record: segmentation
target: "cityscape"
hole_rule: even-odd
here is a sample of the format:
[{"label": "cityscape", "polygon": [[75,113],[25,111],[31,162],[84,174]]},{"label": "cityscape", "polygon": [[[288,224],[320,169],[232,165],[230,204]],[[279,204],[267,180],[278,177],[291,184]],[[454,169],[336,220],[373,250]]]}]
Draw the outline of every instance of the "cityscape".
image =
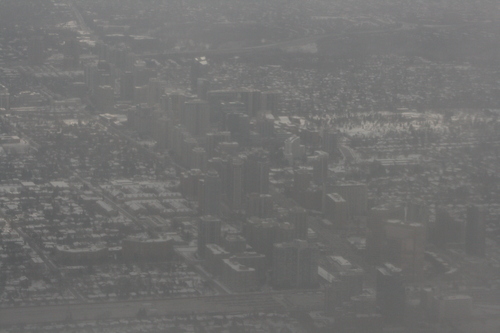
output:
[{"label": "cityscape", "polygon": [[500,20],[500,3],[493,0],[452,1],[316,0],[301,1],[183,0],[0,0],[0,333],[50,332],[299,333],[500,333]]}]

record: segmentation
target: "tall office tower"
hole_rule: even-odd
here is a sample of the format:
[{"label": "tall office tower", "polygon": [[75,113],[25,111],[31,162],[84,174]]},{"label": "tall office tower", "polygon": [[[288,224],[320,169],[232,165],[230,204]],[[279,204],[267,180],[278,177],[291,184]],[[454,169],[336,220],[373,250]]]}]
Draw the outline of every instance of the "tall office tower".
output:
[{"label": "tall office tower", "polygon": [[484,212],[480,210],[479,206],[470,206],[467,208],[466,217],[465,244],[465,250],[468,255],[476,256],[481,257],[485,256],[485,233]]},{"label": "tall office tower", "polygon": [[270,171],[269,162],[267,156],[264,151],[260,150],[256,150],[249,153],[244,163],[245,182],[244,187],[245,193],[252,193],[269,194],[269,169]]},{"label": "tall office tower", "polygon": [[268,218],[272,217],[273,209],[273,205],[272,196],[267,194],[250,193],[246,197],[246,202],[245,209],[246,215],[251,217]]},{"label": "tall office tower", "polygon": [[156,148],[161,151],[165,150],[167,147],[167,139],[168,141],[167,131],[169,123],[171,120],[164,116],[158,116],[160,117],[155,116],[155,120],[152,125],[152,130],[151,134],[152,138],[156,141],[157,145]]},{"label": "tall office tower", "polygon": [[309,188],[312,178],[312,170],[309,168],[301,167],[293,170],[293,185],[295,194],[300,191],[304,191],[308,188]]},{"label": "tall office tower", "polygon": [[449,244],[454,243],[456,244],[462,242],[462,231],[461,226],[450,214],[444,207],[436,207],[436,212],[435,225],[433,231],[429,234],[430,238],[435,245],[439,247],[444,248]]},{"label": "tall office tower", "polygon": [[95,107],[98,113],[112,113],[114,109],[114,90],[111,86],[107,85],[98,86],[94,93],[94,101]]},{"label": "tall office tower", "polygon": [[147,97],[148,91],[147,86],[135,86],[134,89],[134,94],[133,103],[136,105],[143,104],[147,106]]},{"label": "tall office tower", "polygon": [[183,124],[191,135],[198,137],[206,135],[210,129],[210,119],[209,106],[207,102],[199,100],[195,100],[184,103],[184,109]]},{"label": "tall office tower", "polygon": [[186,166],[188,168],[192,167],[191,166],[192,160],[192,155],[193,151],[198,145],[197,140],[192,137],[188,135],[183,138],[184,139],[181,144],[180,150],[176,153],[180,158],[179,160],[181,164]]},{"label": "tall office tower", "polygon": [[424,263],[425,241],[425,228],[422,224],[416,223],[405,223],[399,220],[389,219],[385,224],[385,250],[384,256],[385,260],[394,264],[402,269],[402,273],[406,281],[411,282],[422,282],[424,277]]},{"label": "tall office tower", "polygon": [[196,147],[192,149],[191,154],[191,160],[190,167],[193,169],[199,169],[203,171],[206,171],[207,167],[207,155],[205,149],[200,147]]},{"label": "tall office tower", "polygon": [[338,135],[333,128],[327,128],[323,130],[322,135],[322,150],[330,154],[334,154],[336,152],[338,144]]},{"label": "tall office tower", "polygon": [[243,235],[247,241],[250,246],[257,252],[265,255],[268,261],[268,262],[272,262],[273,248],[273,244],[275,243],[278,224],[274,219],[262,219],[255,217],[250,217],[243,225]]},{"label": "tall office tower", "polygon": [[230,132],[226,131],[224,132],[215,132],[207,133],[205,139],[206,137],[206,149],[208,157],[210,158],[214,157],[216,153],[216,149],[219,144],[223,142],[228,142],[231,140],[231,136]]},{"label": "tall office tower", "polygon": [[92,93],[96,90],[98,86],[107,85],[113,87],[115,83],[114,70],[111,64],[110,64],[105,61],[101,61],[97,62],[94,62],[86,65],[84,69],[85,71],[85,82]]},{"label": "tall office tower", "polygon": [[321,136],[319,130],[315,128],[301,128],[299,134],[301,138],[305,145],[310,146],[314,149],[318,149],[320,147],[321,143]]},{"label": "tall office tower", "polygon": [[95,51],[97,55],[99,60],[101,60],[108,61],[109,59],[110,50],[108,45],[101,41],[97,41],[95,45]]},{"label": "tall office tower", "polygon": [[218,174],[215,170],[209,170],[202,181],[202,185],[200,189],[199,209],[201,215],[208,215],[219,216],[220,212],[220,205],[222,188],[221,184],[221,180]]},{"label": "tall office tower", "polygon": [[122,70],[124,70],[132,66],[132,62],[130,57],[131,57],[129,48],[121,46],[122,47],[114,48],[111,50],[110,61],[114,63],[116,66]]},{"label": "tall office tower", "polygon": [[293,207],[289,212],[288,216],[288,220],[294,225],[296,234],[294,238],[298,239],[307,240],[308,228],[308,223],[307,218],[308,214],[306,210],[300,207]]},{"label": "tall office tower", "polygon": [[234,211],[238,211],[242,210],[243,206],[243,160],[239,158],[233,158],[228,160],[228,165],[227,175],[228,177],[226,185],[226,194],[228,206]]},{"label": "tall office tower", "polygon": [[337,295],[338,299],[334,302],[337,306],[342,304],[343,302],[350,301],[352,296],[357,296],[363,293],[363,281],[365,273],[361,267],[353,264],[341,256],[333,256],[333,255],[321,259],[318,268],[318,274],[330,282],[331,282],[333,288],[337,289]]},{"label": "tall office tower", "polygon": [[9,110],[10,106],[10,94],[8,89],[4,86],[0,84],[0,108],[2,108],[8,110]]},{"label": "tall office tower", "polygon": [[245,238],[238,234],[228,234],[222,239],[224,249],[232,254],[241,253],[245,252],[247,246]]},{"label": "tall office tower", "polygon": [[398,322],[403,320],[405,311],[405,290],[401,268],[399,269],[391,264],[387,263],[377,268],[376,289],[376,301],[382,315],[383,315],[387,322]]},{"label": "tall office tower", "polygon": [[305,155],[305,146],[301,144],[301,142],[300,137],[296,136],[297,135],[292,135],[292,136],[286,139],[284,143],[284,155],[290,166],[293,166],[295,161],[298,160],[302,159]]},{"label": "tall office tower", "polygon": [[384,238],[385,232],[384,227],[386,222],[390,217],[390,212],[388,208],[382,207],[373,207],[369,212],[367,222],[368,228],[367,245],[367,251],[366,251],[369,262],[376,264],[380,262],[381,258]]},{"label": "tall office tower", "polygon": [[281,222],[283,223],[279,223],[277,230],[276,238],[276,242],[278,243],[289,242],[295,239],[296,230],[295,232],[295,226],[289,222]]},{"label": "tall office tower", "polygon": [[165,82],[163,82],[159,79],[157,78],[150,78],[147,85],[147,103],[149,107],[152,107],[159,103],[161,95],[161,91],[165,86]]},{"label": "tall office tower", "polygon": [[78,39],[70,39],[66,40],[63,46],[63,65],[64,69],[69,70],[75,70],[79,68],[80,62],[80,47]]},{"label": "tall office tower", "polygon": [[202,180],[205,174],[201,170],[197,169],[192,169],[194,170],[189,170],[182,173],[180,177],[180,189],[183,196],[191,199],[195,199],[199,198],[200,194],[199,195],[200,189],[200,180]]},{"label": "tall office tower", "polygon": [[362,216],[366,215],[367,211],[367,185],[362,183],[354,182],[347,182],[342,184],[333,186],[326,190],[330,193],[337,193],[343,198],[347,201],[349,208],[349,214],[350,218],[357,216]]},{"label": "tall office tower", "polygon": [[132,72],[128,71],[122,74],[120,80],[120,97],[122,100],[126,100],[130,101],[133,100],[134,96],[134,77]]},{"label": "tall office tower", "polygon": [[250,136],[250,118],[248,115],[238,112],[229,112],[225,114],[225,129],[230,132],[233,139],[242,145],[248,145]]},{"label": "tall office tower", "polygon": [[323,185],[327,181],[328,177],[328,170],[329,154],[323,151],[316,151],[314,156],[308,158],[308,161],[313,168],[313,178],[314,182],[318,185]]},{"label": "tall office tower", "polygon": [[197,241],[198,249],[198,254],[201,258],[205,258],[206,248],[206,244],[221,244],[221,228],[222,222],[219,218],[212,216],[208,215],[204,215],[199,218],[198,223],[198,237]]},{"label": "tall office tower", "polygon": [[260,194],[259,197],[260,211],[259,209],[260,215],[260,217],[265,218],[270,218],[273,216],[274,210],[274,206],[273,197],[269,194]]},{"label": "tall office tower", "polygon": [[84,65],[84,81],[89,90],[92,91],[99,85],[96,78],[97,72],[97,62],[92,62],[94,63],[88,63]]},{"label": "tall office tower", "polygon": [[44,48],[44,44],[43,37],[38,36],[32,38],[29,43],[27,51],[28,55],[28,58],[31,65],[42,65],[45,59]]},{"label": "tall office tower", "polygon": [[196,94],[198,98],[199,99],[207,101],[208,99],[208,92],[210,89],[210,81],[206,79],[200,78],[197,81],[197,85]]},{"label": "tall office tower", "polygon": [[184,113],[184,105],[187,99],[185,95],[182,93],[170,93],[169,96],[169,116],[178,121],[181,121],[182,117]]},{"label": "tall office tower", "polygon": [[275,120],[273,115],[269,113],[264,113],[266,114],[261,113],[261,116],[258,117],[257,122],[256,124],[258,133],[264,138],[272,138],[275,136],[275,132],[274,123]]},{"label": "tall office tower", "polygon": [[333,223],[336,228],[343,228],[347,226],[349,219],[348,205],[346,201],[339,194],[335,193],[325,194],[323,201],[323,212],[326,218]]},{"label": "tall office tower", "polygon": [[266,91],[268,92],[262,92],[261,94],[262,98],[262,102],[261,109],[264,110],[269,111],[274,115],[276,116],[278,114],[279,110],[280,93],[278,92]]},{"label": "tall office tower", "polygon": [[244,103],[245,107],[245,113],[250,117],[256,117],[258,112],[261,110],[261,104],[262,100],[261,93],[259,90],[246,89],[239,92],[240,97],[240,101]]},{"label": "tall office tower", "polygon": [[222,276],[222,280],[224,284],[228,286],[231,291],[236,292],[247,292],[256,291],[258,287],[257,280],[257,274],[256,269],[249,267],[245,266],[238,262],[236,258],[232,257],[228,259],[223,259]]},{"label": "tall office tower", "polygon": [[294,241],[274,244],[273,255],[273,266],[272,281],[275,288],[285,289],[294,288],[309,288],[314,287],[318,284],[317,275],[318,249],[314,246],[307,243],[307,241],[299,240]]},{"label": "tall office tower", "polygon": [[152,78],[156,77],[157,73],[157,72],[154,68],[148,67],[148,65],[145,61],[139,60],[133,64],[133,68],[132,71],[134,75],[134,81],[136,86],[143,86],[148,84],[149,83],[149,79]]},{"label": "tall office tower", "polygon": [[150,108],[148,108],[144,105],[137,105],[134,110],[130,110],[127,116],[127,125],[131,128],[136,131],[141,135],[150,135],[152,131],[154,119],[153,114],[153,110]]},{"label": "tall office tower", "polygon": [[205,57],[198,57],[200,58],[195,58],[191,64],[190,75],[191,90],[194,94],[197,90],[197,85],[198,79],[199,79],[205,76],[208,70],[208,63]]}]

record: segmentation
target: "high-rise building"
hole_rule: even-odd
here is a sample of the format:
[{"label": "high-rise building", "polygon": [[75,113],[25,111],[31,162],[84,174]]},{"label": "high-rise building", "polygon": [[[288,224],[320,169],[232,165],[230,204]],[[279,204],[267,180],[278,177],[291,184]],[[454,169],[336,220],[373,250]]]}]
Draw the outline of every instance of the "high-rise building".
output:
[{"label": "high-rise building", "polygon": [[308,161],[311,166],[312,164],[313,170],[313,179],[316,184],[319,185],[326,183],[328,176],[328,170],[329,154],[323,151],[316,151],[314,156],[308,157]]},{"label": "high-rise building", "polygon": [[222,187],[221,180],[218,173],[214,170],[209,170],[205,175],[204,179],[201,182],[199,205],[200,215],[207,215],[220,216],[220,208]]},{"label": "high-rise building", "polygon": [[280,289],[295,288],[310,288],[317,286],[317,267],[318,251],[316,247],[307,243],[307,241],[299,240],[283,243],[275,243],[273,253],[273,286]]},{"label": "high-rise building", "polygon": [[261,218],[269,218],[273,216],[273,199],[271,195],[267,194],[250,193],[246,197],[246,214],[251,217],[253,216]]},{"label": "high-rise building", "polygon": [[230,132],[226,131],[224,132],[215,132],[207,133],[205,137],[206,146],[205,148],[207,152],[208,157],[211,158],[215,156],[216,149],[220,143],[224,142],[228,142],[231,140],[231,136]]},{"label": "high-rise building", "polygon": [[28,58],[31,65],[42,65],[45,59],[44,48],[44,42],[43,37],[38,36],[33,38],[32,38],[29,43],[27,51],[28,54]]},{"label": "high-rise building", "polygon": [[389,209],[384,207],[373,207],[369,212],[367,222],[369,232],[367,238],[367,254],[368,258],[371,262],[376,264],[380,262],[382,254],[383,243],[385,235],[384,227],[387,220],[391,217]]},{"label": "high-rise building", "polygon": [[269,170],[270,170],[268,158],[263,152],[258,150],[259,151],[254,151],[248,154],[244,164],[245,179],[244,188],[246,194],[252,193],[269,194]]},{"label": "high-rise building", "polygon": [[206,244],[221,244],[221,228],[222,222],[219,218],[212,216],[208,215],[204,215],[199,218],[198,223],[198,237],[197,241],[198,249],[198,254],[201,258],[205,258],[206,248]]},{"label": "high-rise building", "polygon": [[481,257],[485,255],[485,233],[484,212],[477,206],[470,206],[467,208],[466,217],[465,244],[465,250],[468,255],[477,256]]},{"label": "high-rise building", "polygon": [[222,260],[230,257],[231,255],[230,253],[217,244],[210,243],[205,246],[206,247],[204,255],[206,269],[213,274],[218,276],[222,275]]},{"label": "high-rise building", "polygon": [[161,80],[157,78],[150,78],[148,82],[147,89],[148,90],[147,97],[147,103],[149,107],[152,107],[156,105],[160,102],[160,97],[162,96],[164,89],[165,91],[166,82]]},{"label": "high-rise building", "polygon": [[244,173],[243,164],[243,160],[239,158],[233,158],[228,161],[228,173],[227,171],[228,178],[226,184],[227,185],[226,194],[228,205],[233,211],[237,211],[242,210],[243,206],[243,171]]},{"label": "high-rise building", "polygon": [[264,138],[273,138],[275,135],[275,130],[274,125],[275,120],[273,115],[269,113],[265,113],[261,112],[257,119],[256,125],[258,133]]},{"label": "high-rise building", "polygon": [[205,102],[208,98],[208,92],[210,89],[210,81],[206,79],[202,78],[198,78],[197,81],[196,96],[197,94],[198,99],[205,100]]},{"label": "high-rise building", "polygon": [[442,207],[436,207],[436,213],[435,224],[434,228],[430,234],[430,240],[437,246],[441,248],[445,248],[448,244],[455,244],[462,243],[463,227],[450,213],[446,208]]},{"label": "high-rise building", "polygon": [[268,92],[262,92],[261,97],[262,95],[262,102],[261,109],[264,110],[269,111],[274,115],[276,116],[278,114],[280,106],[279,107],[280,97],[280,93],[278,92],[266,91]]},{"label": "high-rise building", "polygon": [[223,238],[223,245],[224,249],[232,254],[241,253],[245,252],[247,246],[245,238],[238,234],[230,234]]},{"label": "high-rise building", "polygon": [[362,294],[363,288],[364,270],[360,267],[353,264],[341,256],[329,256],[320,260],[318,271],[319,275],[329,282],[331,283],[332,290],[327,290],[327,296],[335,298],[326,301],[329,302],[335,307],[340,305],[344,302],[350,301],[352,297]]},{"label": "high-rise building", "polygon": [[322,150],[332,155],[336,152],[338,144],[338,135],[333,129],[329,128],[323,130],[322,135]]},{"label": "high-rise building", "polygon": [[223,259],[222,278],[223,283],[232,291],[237,292],[249,292],[257,290],[257,274],[255,269],[242,264],[232,257],[228,259]]},{"label": "high-rise building", "polygon": [[8,89],[4,86],[0,84],[0,108],[2,108],[8,110],[9,110],[10,106],[10,94]]},{"label": "high-rise building", "polygon": [[294,161],[302,159],[305,155],[305,147],[301,143],[300,137],[296,136],[297,135],[292,135],[292,136],[286,139],[284,145],[284,154],[285,158],[292,167],[294,165]]},{"label": "high-rise building", "polygon": [[266,280],[266,275],[268,267],[267,261],[265,255],[252,251],[248,252],[237,253],[231,257],[236,261],[248,267],[256,269],[257,279],[259,283],[264,283]]},{"label": "high-rise building", "polygon": [[341,184],[332,186],[326,189],[328,193],[337,193],[346,200],[349,207],[349,214],[350,218],[357,216],[362,216],[366,215],[367,211],[367,185],[362,183],[354,182],[348,182]]},{"label": "high-rise building", "polygon": [[293,186],[295,194],[300,191],[304,191],[308,189],[311,183],[312,177],[312,172],[311,168],[301,167],[300,167],[293,170]]},{"label": "high-rise building", "polygon": [[300,207],[293,207],[289,212],[288,218],[290,222],[294,225],[295,229],[295,239],[307,240],[308,228],[308,223],[307,218],[308,214],[306,210]]},{"label": "high-rise building", "polygon": [[123,73],[120,79],[120,98],[123,100],[128,100],[130,101],[134,99],[134,77],[132,72],[128,71]]},{"label": "high-rise building", "polygon": [[255,217],[251,217],[244,223],[243,228],[243,235],[247,241],[250,246],[257,252],[265,255],[268,261],[268,262],[272,262],[273,249],[273,245],[276,241],[277,229],[279,225],[274,219],[262,219]]},{"label": "high-rise building", "polygon": [[184,103],[184,114],[182,118],[182,122],[190,134],[196,137],[203,137],[209,132],[210,128],[210,118],[209,105],[207,102],[200,100],[195,100]]},{"label": "high-rise building", "polygon": [[233,139],[242,145],[248,145],[250,134],[250,117],[242,112],[234,112],[230,111],[225,113],[224,122],[226,130],[230,132]]},{"label": "high-rise building", "polygon": [[190,75],[191,91],[195,93],[197,90],[197,85],[198,79],[199,79],[205,76],[208,70],[208,63],[205,57],[200,57],[194,59],[191,64]]},{"label": "high-rise building", "polygon": [[193,199],[194,198],[199,198],[201,189],[200,190],[201,181],[204,177],[204,173],[198,169],[194,169],[182,173],[180,179],[181,192],[183,196]]},{"label": "high-rise building", "polygon": [[261,100],[262,102],[261,92],[258,90],[246,89],[239,92],[240,97],[240,101],[244,103],[245,107],[245,112],[248,116],[252,117],[256,117],[258,112],[261,110]]},{"label": "high-rise building", "polygon": [[63,65],[64,69],[69,70],[75,70],[79,68],[80,62],[80,47],[78,39],[70,39],[65,41],[63,48]]},{"label": "high-rise building", "polygon": [[337,193],[331,193],[326,195],[325,196],[323,202],[323,212],[326,218],[331,221],[336,228],[342,228],[347,226],[349,219],[348,203]]},{"label": "high-rise building", "polygon": [[207,155],[205,149],[200,147],[196,147],[191,150],[190,167],[190,168],[195,169],[199,169],[203,171],[206,171],[207,167]]},{"label": "high-rise building", "polygon": [[157,76],[157,72],[155,68],[154,68],[147,65],[149,64],[142,60],[138,60],[133,64],[133,68],[132,70],[134,77],[134,81],[136,86],[143,86],[148,85],[150,77],[151,78],[153,78]]},{"label": "high-rise building", "polygon": [[423,281],[424,275],[425,235],[426,233],[424,225],[417,223],[405,223],[400,220],[389,219],[385,224],[385,247],[384,256],[385,260],[401,268],[403,275],[408,282],[419,282]]},{"label": "high-rise building", "polygon": [[169,96],[169,102],[168,111],[169,109],[168,115],[174,119],[178,120],[176,121],[181,121],[184,113],[184,105],[187,100],[187,97],[182,93],[170,93]]},{"label": "high-rise building", "polygon": [[114,109],[114,90],[111,86],[107,85],[98,86],[94,93],[94,101],[95,107],[98,113],[112,113]]},{"label": "high-rise building", "polygon": [[377,268],[376,289],[376,301],[379,307],[381,313],[388,322],[399,322],[403,320],[405,311],[405,304],[406,300],[404,283],[401,269],[398,268],[391,264],[387,263]]},{"label": "high-rise building", "polygon": [[145,105],[143,104],[141,105],[137,105],[135,109],[129,111],[127,118],[127,123],[129,127],[136,131],[141,135],[150,135],[152,131],[154,119],[153,114],[153,110]]},{"label": "high-rise building", "polygon": [[295,226],[289,222],[281,222],[283,223],[279,223],[277,230],[276,237],[276,242],[281,243],[285,242],[289,242],[295,239],[296,230],[295,232]]}]

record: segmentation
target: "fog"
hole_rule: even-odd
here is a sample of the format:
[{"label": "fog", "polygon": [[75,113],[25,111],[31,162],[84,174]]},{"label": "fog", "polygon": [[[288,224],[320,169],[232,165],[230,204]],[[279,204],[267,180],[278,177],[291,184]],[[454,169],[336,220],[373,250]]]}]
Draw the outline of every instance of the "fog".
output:
[{"label": "fog", "polygon": [[495,0],[267,0],[0,0],[0,333],[50,332],[95,333],[220,333],[327,333],[496,333],[500,331],[500,4]]}]

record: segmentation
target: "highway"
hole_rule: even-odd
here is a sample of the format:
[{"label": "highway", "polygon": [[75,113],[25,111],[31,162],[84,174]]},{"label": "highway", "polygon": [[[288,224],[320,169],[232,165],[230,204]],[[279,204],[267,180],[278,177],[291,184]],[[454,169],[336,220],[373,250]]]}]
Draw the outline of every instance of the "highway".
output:
[{"label": "highway", "polygon": [[114,302],[71,304],[27,307],[0,308],[0,327],[7,327],[19,324],[54,323],[67,321],[69,317],[73,321],[81,321],[126,318],[134,318],[140,309],[146,309],[148,315],[155,316],[166,316],[200,314],[217,314],[222,313],[227,314],[256,312],[284,312],[303,309],[310,311],[322,309],[324,302],[323,293],[319,291],[289,291],[285,292],[262,293],[182,298],[160,299]]}]

